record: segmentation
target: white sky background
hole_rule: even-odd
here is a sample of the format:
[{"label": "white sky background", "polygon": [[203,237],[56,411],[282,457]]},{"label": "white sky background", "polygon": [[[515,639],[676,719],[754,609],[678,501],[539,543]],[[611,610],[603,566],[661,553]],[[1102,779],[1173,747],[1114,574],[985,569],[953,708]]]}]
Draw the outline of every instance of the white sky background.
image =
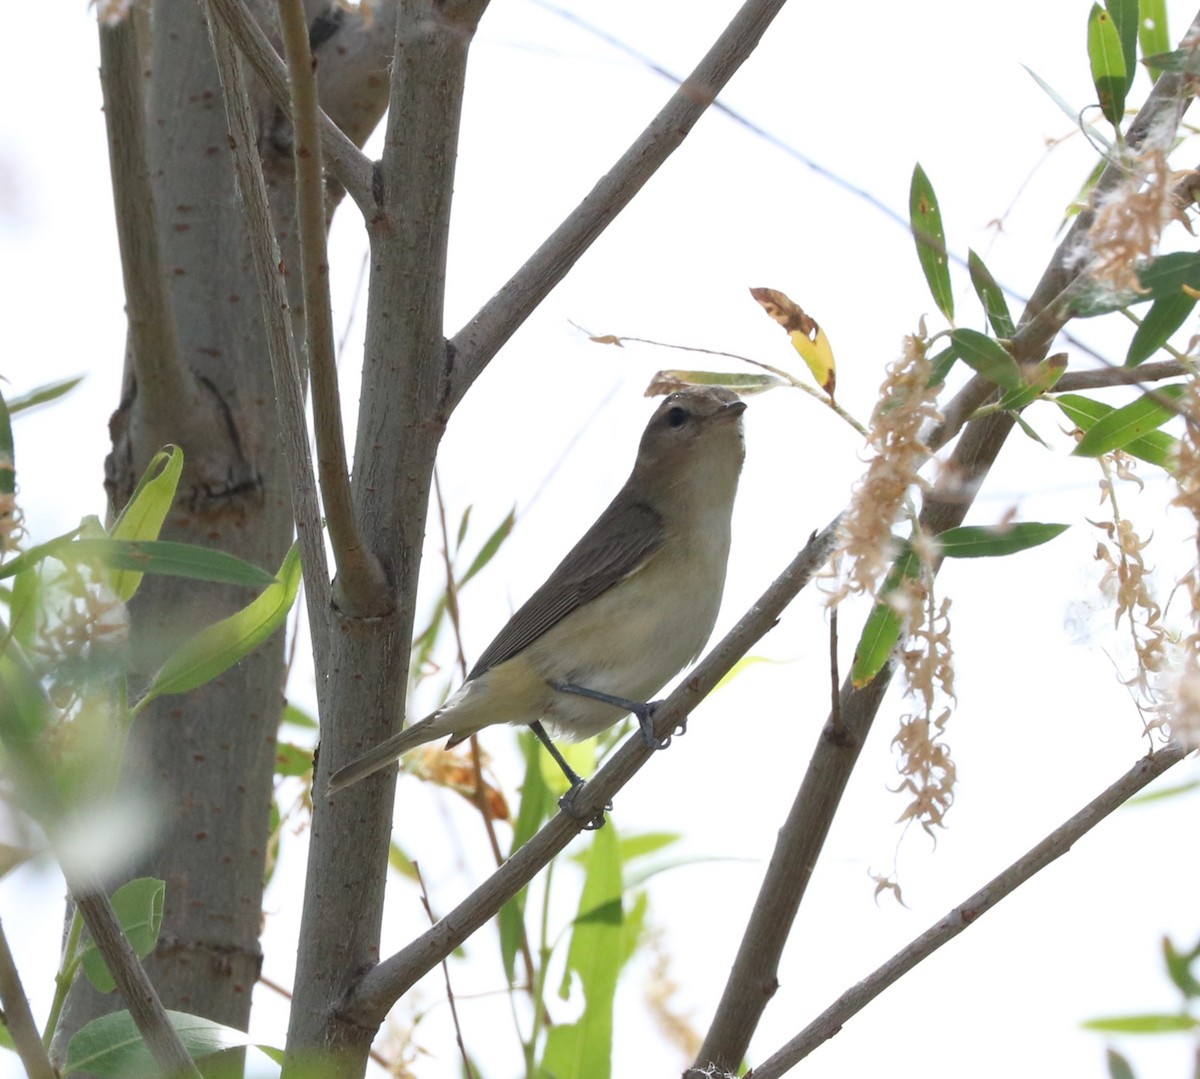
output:
[{"label": "white sky background", "polygon": [[[593,346],[572,326],[740,352],[781,366],[799,364],[784,336],[747,295],[750,285],[784,289],[824,325],[839,360],[838,400],[864,420],[903,335],[934,309],[907,234],[872,208],[714,111],[492,364],[452,419],[439,465],[452,523],[472,504],[471,552],[514,503],[521,517],[509,544],[462,598],[466,651],[475,657],[623,482],[651,404],[640,395],[658,368],[707,365],[680,352]],[[1011,560],[948,564],[938,587],[951,597],[959,706],[947,732],[959,770],[958,797],[936,846],[892,823],[902,810],[889,743],[903,704],[893,692],[882,710],[806,898],[751,1059],[760,1061],[836,997],[1082,806],[1145,752],[1139,717],[1117,679],[1130,671],[1125,630],[1116,633],[1096,589],[1097,466],[1067,458],[1058,410],[1039,404],[1027,416],[1056,447],[1054,454],[1014,434],[968,521],[1060,520],[1075,526],[1051,545]],[[1066,135],[1071,124],[1020,67],[1026,63],[1080,108],[1093,100],[1084,47],[1088,0],[1012,0],[1001,8],[943,0],[822,6],[793,0],[721,100],[903,214],[913,162],[920,160],[938,191],[952,251],[980,250],[999,279],[1027,295],[1054,248],[1060,215],[1094,160],[1078,134],[1046,159],[1045,138]],[[1158,955],[1163,932],[1188,946],[1197,935],[1196,799],[1123,811],[852,1021],[795,1074],[1001,1077],[1103,1074],[1103,1040],[1078,1028],[1086,1017],[1176,1006]],[[10,50],[0,75],[0,225],[6,393],[83,372],[87,383],[64,403],[17,422],[18,478],[31,539],[43,540],[102,510],[106,420],[117,401],[124,329],[92,17],[81,3],[58,6],[51,32],[39,6],[10,11],[10,40],[55,44]],[[681,831],[680,852],[706,860],[653,878],[650,920],[664,929],[680,1003],[702,1030],[711,1016],[781,821],[827,714],[827,625],[819,595],[804,594],[757,651],[780,662],[754,667],[697,711],[687,736],[655,759],[619,797],[611,820],[622,833]],[[446,330],[454,332],[579,200],[673,91],[658,75],[529,0],[495,0],[472,49],[451,250]],[[720,635],[805,542],[841,508],[864,465],[858,438],[807,396],[780,391],[752,399],[746,418],[748,450]],[[447,911],[487,869],[483,836],[473,814],[405,779],[399,784],[398,839],[422,862],[436,910]],[[734,12],[734,2],[572,4],[574,10],[670,70],[686,74]],[[496,1079],[521,1068],[491,930],[478,934],[454,976],[467,1043]],[[0,915],[43,1019],[59,932],[61,882],[43,866],[0,881]],[[675,1075],[685,1062],[652,1028],[640,992],[644,962],[620,989],[614,1076]],[[290,982],[304,861],[304,836],[287,836],[284,864],[267,897],[266,976]],[[1167,486],[1147,468],[1145,495],[1123,492],[1123,509],[1152,532],[1161,599],[1194,554],[1186,523],[1166,510]],[[422,985],[421,1079],[460,1074],[438,972]],[[340,209],[333,245],[337,317],[345,323],[365,241],[350,204]],[[1143,1075],[1187,1075],[1190,1045],[1166,1039],[1125,1044]],[[385,930],[385,952],[423,928],[425,916],[411,887],[396,883]],[[1100,352],[1120,363],[1132,328],[1118,318],[1075,327]],[[870,874],[896,862],[908,909],[874,898]],[[508,734],[484,737],[510,793],[519,777]],[[261,993],[254,1028],[266,1041],[282,1042],[281,1007]],[[343,362],[344,396],[353,405],[362,327],[358,317]],[[965,273],[955,274],[960,325],[983,327]],[[564,925],[577,887],[565,865],[555,880]],[[298,705],[313,701],[308,661],[291,685]],[[841,623],[847,665],[860,619],[848,608]],[[413,706],[421,715],[444,686],[431,678]],[[1194,13],[1171,3],[1174,38]],[[0,1077],[20,1074],[12,1058],[0,1058]],[[1130,100],[1140,103],[1149,86],[1142,74]],[[1196,775],[1186,763],[1167,782]]]}]

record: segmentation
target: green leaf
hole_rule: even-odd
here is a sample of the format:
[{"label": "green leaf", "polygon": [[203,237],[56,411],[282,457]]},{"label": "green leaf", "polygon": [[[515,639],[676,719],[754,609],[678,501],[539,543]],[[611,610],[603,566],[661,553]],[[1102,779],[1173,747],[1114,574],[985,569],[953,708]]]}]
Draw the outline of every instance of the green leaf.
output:
[{"label": "green leaf", "polygon": [[1186,997],[1193,999],[1200,997],[1200,984],[1190,968],[1195,958],[1195,954],[1181,953],[1169,938],[1164,937],[1162,944],[1166,968],[1171,981]]},{"label": "green leaf", "polygon": [[280,723],[286,723],[302,729],[314,730],[318,729],[319,725],[316,719],[300,709],[289,701],[284,707]]},{"label": "green leaf", "polygon": [[241,559],[222,551],[189,544],[169,541],[135,541],[103,538],[99,539],[81,539],[55,550],[55,556],[65,562],[95,562],[120,571],[130,571],[139,579],[145,573],[187,578],[215,583],[256,587],[270,585],[275,579],[271,574]]},{"label": "green leaf", "polygon": [[1166,0],[1141,0],[1140,7],[1138,32],[1143,57],[1147,58],[1147,62],[1152,78],[1156,79],[1162,70],[1158,68],[1149,60],[1157,54],[1169,51],[1172,45],[1169,33]]},{"label": "green leaf", "polygon": [[931,369],[928,385],[932,387],[943,384],[954,364],[959,359],[958,354],[952,343],[951,345],[930,359]]},{"label": "green leaf", "polygon": [[32,568],[48,557],[57,557],[58,550],[73,542],[82,530],[82,526],[71,531],[28,549],[18,556],[0,567],[0,580]]},{"label": "green leaf", "polygon": [[[168,446],[153,457],[143,474],[132,496],[109,531],[112,539],[137,541],[156,540],[173,503],[184,463],[182,450],[176,446]],[[127,601],[133,596],[143,575],[135,570],[121,570],[112,581],[114,590],[121,599]]]},{"label": "green leaf", "polygon": [[1020,429],[1027,437],[1049,450],[1049,446],[1045,441],[1032,426],[1020,413],[1014,413],[1013,418]]},{"label": "green leaf", "polygon": [[1010,338],[1015,335],[1016,329],[1002,290],[980,257],[972,250],[968,250],[968,268],[971,280],[989,323],[999,338]]},{"label": "green leaf", "polygon": [[1057,383],[1067,368],[1067,354],[1059,353],[1042,361],[1026,374],[1021,388],[1008,391],[999,402],[997,407],[1003,410],[1020,411],[1052,389]]},{"label": "green leaf", "polygon": [[1108,288],[1093,288],[1084,292],[1070,303],[1070,312],[1074,317],[1088,318],[1120,310],[1141,302],[1177,297],[1185,287],[1200,291],[1200,254],[1185,252],[1172,252],[1144,263],[1137,270],[1140,287],[1138,291],[1116,296]]},{"label": "green leaf", "polygon": [[[162,922],[165,888],[165,881],[152,878],[137,878],[126,883],[114,892],[111,902],[121,926],[138,958],[145,958],[155,948]],[[106,993],[115,991],[116,985],[94,942],[89,938],[81,953],[83,969],[88,979],[98,991]]]},{"label": "green leaf", "polygon": [[282,626],[295,598],[301,580],[301,566],[297,547],[294,543],[285,558],[275,582],[241,611],[207,627],[183,643],[156,674],[145,696],[135,707],[135,714],[158,696],[186,692],[210,681],[251,653]]},{"label": "green leaf", "polygon": [[11,426],[10,411],[1,393],[0,395],[0,496],[8,497],[15,493],[15,449]]},{"label": "green leaf", "polygon": [[313,770],[313,752],[311,748],[301,746],[288,742],[276,742],[274,773],[279,776],[290,777],[306,776]]},{"label": "green leaf", "polygon": [[[68,1047],[64,1077],[80,1071],[106,1079],[160,1079],[162,1073],[146,1047],[128,1011],[120,1011],[89,1022],[72,1037]],[[257,1044],[245,1033],[201,1017],[169,1010],[167,1015],[190,1057],[199,1058],[228,1049]]]},{"label": "green leaf", "polygon": [[1023,522],[1004,527],[964,526],[943,531],[937,539],[944,557],[965,558],[989,557],[1010,555],[1045,543],[1064,532],[1070,525],[1030,522]]},{"label": "green leaf", "polygon": [[43,385],[12,399],[8,405],[9,412],[14,415],[18,413],[50,402],[64,396],[83,381],[84,375],[74,377]]},{"label": "green leaf", "polygon": [[1147,803],[1189,795],[1200,790],[1200,780],[1192,780],[1180,784],[1161,787],[1154,787],[1129,799],[1123,804],[1122,809]]},{"label": "green leaf", "polygon": [[[1111,151],[1113,142],[1093,125],[1084,122],[1081,117],[1081,110],[1077,109],[1035,72],[1026,65],[1022,65],[1043,91],[1085,135],[1088,140],[1104,151]],[[1084,191],[1089,190],[1096,177],[1098,177],[1105,163],[1102,159],[1093,170],[1091,182],[1084,185]]]},{"label": "green leaf", "polygon": [[1196,297],[1181,291],[1175,295],[1156,299],[1133,335],[1125,361],[1125,367],[1135,367],[1155,353],[1187,319],[1196,304]]},{"label": "green leaf", "polygon": [[949,334],[959,356],[979,374],[1007,390],[1020,390],[1026,387],[1020,368],[1010,354],[995,340],[978,331],[967,329],[956,329]]},{"label": "green leaf", "polygon": [[[524,757],[525,769],[518,812],[514,823],[510,857],[518,851],[538,830],[542,823],[555,807],[554,799],[543,777],[540,760],[541,745],[531,731],[525,730],[520,734],[518,741]],[[524,919],[528,888],[523,888],[500,909],[499,928],[502,961],[510,985],[516,984],[515,958],[525,937]]]},{"label": "green leaf", "polygon": [[463,586],[488,564],[511,533],[516,521],[515,506],[494,530],[478,553],[466,572],[457,582],[459,589]]},{"label": "green leaf", "polygon": [[555,1025],[549,1032],[542,1062],[544,1070],[563,1079],[611,1079],[613,1004],[621,962],[624,930],[621,905],[622,885],[618,838],[613,824],[594,833],[579,908],[580,914],[573,926],[567,959],[567,977],[576,976],[585,1001],[584,1011],[575,1023]]},{"label": "green leaf", "polygon": [[1118,129],[1124,113],[1127,75],[1120,35],[1109,12],[1097,4],[1093,4],[1088,21],[1087,47],[1093,81],[1096,89],[1102,114]]},{"label": "green leaf", "polygon": [[929,180],[921,166],[917,164],[914,169],[910,189],[910,225],[916,243],[918,258],[935,303],[947,320],[953,322],[954,305],[943,225],[935,193]]},{"label": "green leaf", "polygon": [[1127,1059],[1110,1047],[1106,1051],[1106,1063],[1109,1079],[1136,1079],[1136,1076]]},{"label": "green leaf", "polygon": [[[1152,431],[1126,444],[1123,448],[1125,452],[1147,462],[1171,471],[1177,454],[1178,440],[1162,431]],[[1086,432],[1090,431],[1098,421],[1117,411],[1112,406],[1078,394],[1061,394],[1054,398],[1054,402],[1078,428]]]},{"label": "green leaf", "polygon": [[1200,1021],[1185,1014],[1157,1013],[1094,1019],[1086,1021],[1081,1025],[1086,1029],[1111,1033],[1134,1034],[1188,1033],[1200,1029]]},{"label": "green leaf", "polygon": [[790,384],[787,380],[771,373],[727,372],[716,372],[675,369],[659,371],[655,376],[646,394],[670,392],[688,386],[712,386],[730,389],[742,396],[747,396]]},{"label": "green leaf", "polygon": [[1125,92],[1127,94],[1133,83],[1136,73],[1137,51],[1139,27],[1139,0],[1105,0],[1105,5],[1115,27],[1121,47],[1123,65],[1126,71]]},{"label": "green leaf", "polygon": [[894,591],[905,578],[917,577],[921,567],[920,558],[907,543],[897,558],[881,591],[884,598],[877,602],[868,618],[856,648],[850,677],[857,688],[866,685],[882,670],[900,636],[901,622],[898,614],[886,600],[887,595]]},{"label": "green leaf", "polygon": [[1130,443],[1156,429],[1177,414],[1177,410],[1171,407],[1169,403],[1179,399],[1185,391],[1184,384],[1173,384],[1160,387],[1151,393],[1144,394],[1131,404],[1117,408],[1094,423],[1074,449],[1073,454],[1079,456],[1098,456],[1116,449],[1123,449]]}]

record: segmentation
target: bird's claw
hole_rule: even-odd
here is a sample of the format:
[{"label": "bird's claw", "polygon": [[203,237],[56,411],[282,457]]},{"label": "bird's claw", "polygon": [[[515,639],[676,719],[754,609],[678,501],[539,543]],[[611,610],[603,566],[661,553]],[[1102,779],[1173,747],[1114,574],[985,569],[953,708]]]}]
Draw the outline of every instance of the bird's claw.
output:
[{"label": "bird's claw", "polygon": [[573,785],[558,801],[559,808],[573,819],[578,821],[582,821],[584,830],[594,831],[603,827],[606,822],[605,812],[612,812],[613,805],[611,801],[607,802],[601,810],[590,818],[578,811],[574,803],[579,793],[585,784],[582,780]]}]

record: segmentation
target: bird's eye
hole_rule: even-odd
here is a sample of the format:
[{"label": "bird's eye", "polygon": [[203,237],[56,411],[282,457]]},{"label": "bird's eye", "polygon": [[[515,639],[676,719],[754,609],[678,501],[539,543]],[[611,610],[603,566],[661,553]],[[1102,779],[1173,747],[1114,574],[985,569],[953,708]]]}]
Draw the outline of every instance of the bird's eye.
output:
[{"label": "bird's eye", "polygon": [[678,428],[685,424],[688,418],[688,413],[686,409],[677,406],[670,409],[666,414],[666,418],[669,425],[674,428]]}]

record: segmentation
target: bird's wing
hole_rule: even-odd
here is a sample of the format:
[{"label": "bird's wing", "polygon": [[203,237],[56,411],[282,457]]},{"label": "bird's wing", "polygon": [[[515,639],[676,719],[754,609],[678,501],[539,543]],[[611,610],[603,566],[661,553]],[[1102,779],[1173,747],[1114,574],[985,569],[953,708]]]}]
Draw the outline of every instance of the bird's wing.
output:
[{"label": "bird's wing", "polygon": [[[627,501],[618,496],[544,583],[513,616],[483,653],[468,677],[468,681],[513,657],[572,612],[625,578],[643,568],[663,544],[665,530],[663,518],[645,503]],[[597,536],[608,537],[599,542]]]}]

